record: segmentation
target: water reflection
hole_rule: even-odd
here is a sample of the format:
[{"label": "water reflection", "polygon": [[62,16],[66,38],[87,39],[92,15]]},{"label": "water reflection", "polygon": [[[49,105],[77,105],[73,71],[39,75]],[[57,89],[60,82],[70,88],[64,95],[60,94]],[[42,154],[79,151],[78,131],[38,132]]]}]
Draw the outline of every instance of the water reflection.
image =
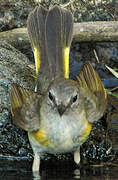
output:
[{"label": "water reflection", "polygon": [[117,180],[118,178],[118,167],[110,167],[112,166],[106,167],[81,167],[80,169],[76,168],[73,164],[67,165],[69,164],[60,164],[62,165],[57,165],[53,167],[48,165],[44,166],[41,167],[41,176],[39,177],[33,177],[32,172],[27,170],[27,168],[21,168],[21,167],[17,169],[17,166],[16,169],[12,169],[12,167],[9,171],[6,167],[6,170],[1,168],[0,169],[0,180],[40,180],[46,180],[44,179],[51,180],[66,180],[64,179],[73,180],[80,180],[78,179],[85,180],[91,180],[89,179],[96,180]]}]

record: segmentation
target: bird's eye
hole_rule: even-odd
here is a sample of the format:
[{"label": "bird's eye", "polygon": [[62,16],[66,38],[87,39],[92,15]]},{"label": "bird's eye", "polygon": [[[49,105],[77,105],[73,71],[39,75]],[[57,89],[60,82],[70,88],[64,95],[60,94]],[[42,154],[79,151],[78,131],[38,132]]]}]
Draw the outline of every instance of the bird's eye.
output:
[{"label": "bird's eye", "polygon": [[73,98],[73,103],[75,103],[77,99],[77,95],[76,94]]},{"label": "bird's eye", "polygon": [[49,98],[52,102],[54,99],[54,97],[50,91],[49,92]]}]

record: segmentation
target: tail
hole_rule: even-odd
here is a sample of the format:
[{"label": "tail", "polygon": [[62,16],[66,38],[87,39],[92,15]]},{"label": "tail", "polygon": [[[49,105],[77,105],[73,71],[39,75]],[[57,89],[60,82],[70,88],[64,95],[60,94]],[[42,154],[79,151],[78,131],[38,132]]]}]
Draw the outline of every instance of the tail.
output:
[{"label": "tail", "polygon": [[67,78],[69,78],[69,57],[70,47],[72,39],[73,27],[73,18],[71,12],[68,11],[57,6],[55,6],[48,11],[41,6],[40,7],[36,7],[30,14],[28,18],[27,25],[29,36],[34,54],[35,60],[36,72],[37,76],[40,73],[52,78],[56,77],[57,76],[61,76]]}]

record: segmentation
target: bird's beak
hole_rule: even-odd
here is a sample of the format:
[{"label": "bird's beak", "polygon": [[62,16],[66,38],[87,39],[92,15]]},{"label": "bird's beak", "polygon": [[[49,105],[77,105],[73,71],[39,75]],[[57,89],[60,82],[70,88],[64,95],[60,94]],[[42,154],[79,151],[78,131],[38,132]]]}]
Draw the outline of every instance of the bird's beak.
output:
[{"label": "bird's beak", "polygon": [[57,106],[57,110],[58,110],[60,116],[62,116],[66,109],[66,106],[62,104],[61,104]]}]

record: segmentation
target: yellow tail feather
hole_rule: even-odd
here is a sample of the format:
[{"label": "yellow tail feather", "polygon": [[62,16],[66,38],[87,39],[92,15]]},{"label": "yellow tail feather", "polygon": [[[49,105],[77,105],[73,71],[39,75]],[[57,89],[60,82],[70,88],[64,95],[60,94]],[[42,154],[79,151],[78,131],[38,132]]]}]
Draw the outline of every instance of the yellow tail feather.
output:
[{"label": "yellow tail feather", "polygon": [[63,50],[63,60],[64,58],[63,64],[63,68],[64,76],[67,80],[69,77],[69,57],[70,47],[65,47]]}]

